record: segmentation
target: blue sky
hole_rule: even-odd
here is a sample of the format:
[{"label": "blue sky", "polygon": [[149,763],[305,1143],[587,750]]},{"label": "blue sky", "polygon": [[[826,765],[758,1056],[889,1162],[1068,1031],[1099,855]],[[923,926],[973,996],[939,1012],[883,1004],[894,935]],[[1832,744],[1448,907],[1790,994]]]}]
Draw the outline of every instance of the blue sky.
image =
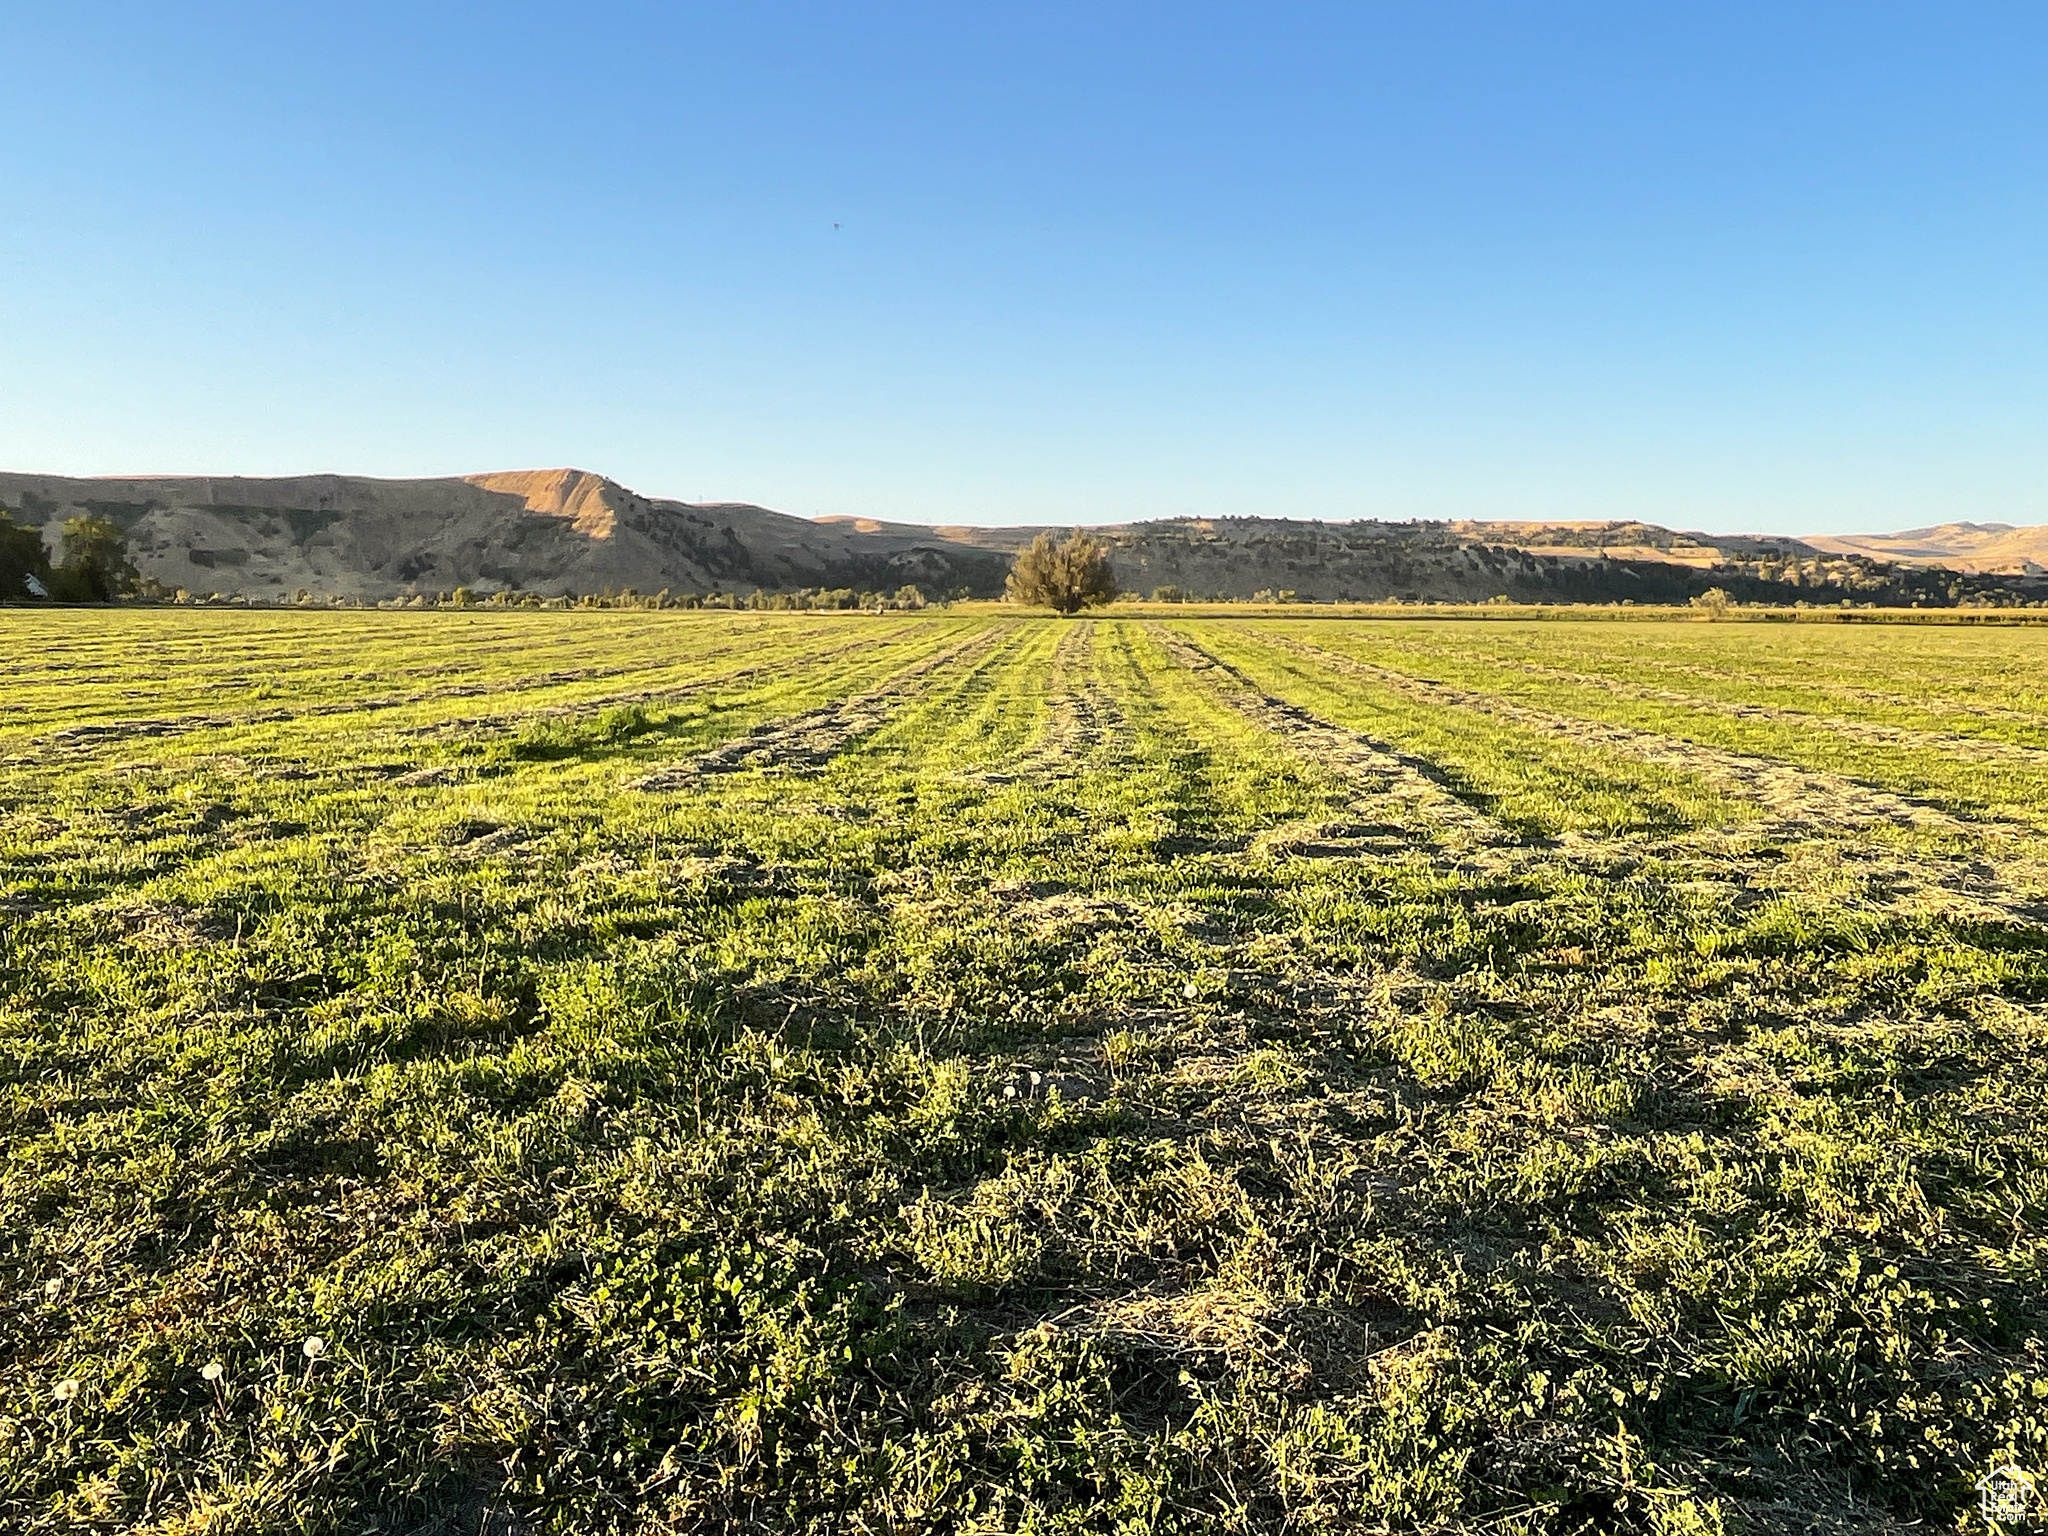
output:
[{"label": "blue sky", "polygon": [[339,471],[403,476],[575,463],[653,494],[933,521],[1092,523],[1162,515],[1630,517],[1718,531],[1872,531],[1954,519],[2048,522],[2048,9],[2038,5],[1028,4],[128,5],[0,3],[0,467],[70,473]]}]

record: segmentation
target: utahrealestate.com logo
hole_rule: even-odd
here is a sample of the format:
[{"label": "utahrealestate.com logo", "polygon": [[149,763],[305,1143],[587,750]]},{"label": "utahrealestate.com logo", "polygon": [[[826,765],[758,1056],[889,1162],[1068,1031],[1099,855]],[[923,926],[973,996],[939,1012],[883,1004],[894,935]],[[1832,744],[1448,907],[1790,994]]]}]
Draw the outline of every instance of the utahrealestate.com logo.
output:
[{"label": "utahrealestate.com logo", "polygon": [[1993,1524],[2020,1524],[2032,1518],[2040,1509],[2041,1492],[2034,1477],[2016,1466],[2008,1464],[1995,1468],[1977,1481],[1975,1486],[1980,1495],[1983,1518]]}]

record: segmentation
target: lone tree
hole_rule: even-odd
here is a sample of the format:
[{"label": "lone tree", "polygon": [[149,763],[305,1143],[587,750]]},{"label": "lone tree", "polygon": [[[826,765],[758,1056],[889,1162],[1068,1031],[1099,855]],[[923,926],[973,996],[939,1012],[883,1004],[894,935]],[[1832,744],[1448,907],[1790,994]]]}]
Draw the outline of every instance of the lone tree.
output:
[{"label": "lone tree", "polygon": [[1731,595],[1726,589],[1716,586],[1690,598],[1690,605],[1693,609],[1702,611],[1710,617],[1717,618],[1727,613],[1731,603]]},{"label": "lone tree", "polygon": [[1084,608],[1112,602],[1117,592],[1106,546],[1077,529],[1057,544],[1049,533],[1039,535],[1029,548],[1018,554],[1005,586],[1010,599],[1019,603],[1050,608],[1067,615]]},{"label": "lone tree", "polygon": [[125,534],[117,524],[94,515],[69,518],[63,525],[64,560],[54,573],[53,597],[72,602],[110,602],[133,588],[139,574],[129,559]]}]

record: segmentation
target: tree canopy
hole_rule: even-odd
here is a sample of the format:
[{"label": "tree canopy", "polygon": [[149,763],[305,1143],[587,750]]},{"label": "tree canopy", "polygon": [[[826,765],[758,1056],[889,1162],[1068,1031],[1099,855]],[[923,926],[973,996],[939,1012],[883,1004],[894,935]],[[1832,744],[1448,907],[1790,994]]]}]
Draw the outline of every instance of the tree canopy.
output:
[{"label": "tree canopy", "polygon": [[1085,607],[1107,604],[1118,594],[1106,546],[1076,528],[1065,540],[1056,542],[1050,533],[1040,534],[1027,549],[1019,553],[1006,583],[1006,591],[1012,601],[1071,614]]},{"label": "tree canopy", "polygon": [[129,558],[125,533],[116,523],[93,515],[69,518],[63,525],[64,561],[55,571],[52,595],[66,602],[109,602],[131,590],[139,574]]},{"label": "tree canopy", "polygon": [[51,573],[47,554],[38,529],[14,524],[7,510],[0,507],[0,601],[19,600],[37,595],[29,583],[31,577],[47,591]]}]

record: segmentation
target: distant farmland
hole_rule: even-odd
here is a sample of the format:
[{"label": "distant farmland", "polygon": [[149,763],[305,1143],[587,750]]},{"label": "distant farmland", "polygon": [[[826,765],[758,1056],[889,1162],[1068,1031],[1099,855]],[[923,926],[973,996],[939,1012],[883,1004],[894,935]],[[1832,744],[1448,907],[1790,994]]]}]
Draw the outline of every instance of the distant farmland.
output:
[{"label": "distant farmland", "polygon": [[2002,1460],[2048,1475],[2048,630],[1919,627],[1208,617],[96,610],[0,614],[0,1529],[23,1532],[1154,1531],[1951,1529],[1976,1520],[1974,1482]]}]

